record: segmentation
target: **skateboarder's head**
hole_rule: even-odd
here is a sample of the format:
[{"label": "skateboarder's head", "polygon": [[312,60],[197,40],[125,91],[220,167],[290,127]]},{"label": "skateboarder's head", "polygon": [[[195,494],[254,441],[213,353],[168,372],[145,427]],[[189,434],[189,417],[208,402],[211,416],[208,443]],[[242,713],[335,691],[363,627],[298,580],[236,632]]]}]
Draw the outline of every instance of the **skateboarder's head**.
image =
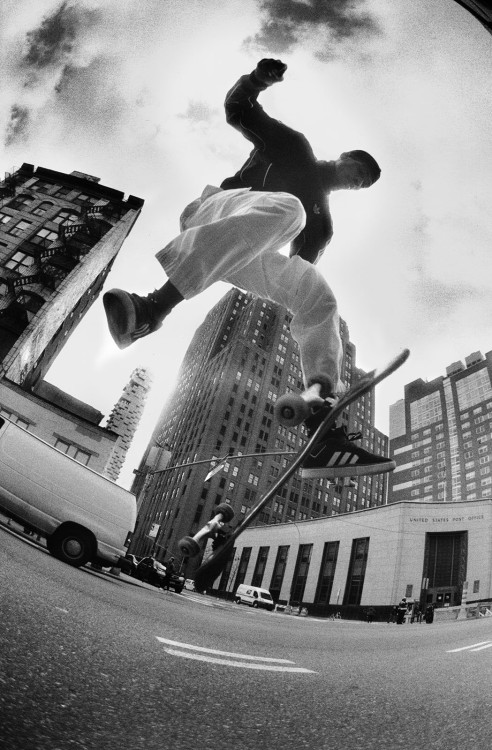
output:
[{"label": "skateboarder's head", "polygon": [[361,150],[353,150],[351,151],[343,152],[337,160],[329,162],[318,162],[321,174],[322,181],[328,191],[343,189],[357,189],[369,187],[379,179],[381,173],[381,169],[376,161],[368,152]]}]

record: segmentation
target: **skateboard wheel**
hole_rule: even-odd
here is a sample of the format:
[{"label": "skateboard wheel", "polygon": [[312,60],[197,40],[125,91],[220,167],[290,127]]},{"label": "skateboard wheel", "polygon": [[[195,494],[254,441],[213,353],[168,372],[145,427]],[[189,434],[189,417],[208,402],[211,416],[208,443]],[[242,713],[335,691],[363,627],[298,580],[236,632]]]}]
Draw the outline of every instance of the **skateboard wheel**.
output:
[{"label": "skateboard wheel", "polygon": [[230,505],[226,503],[222,503],[215,507],[214,512],[214,516],[220,513],[222,516],[223,522],[226,523],[230,521],[234,516],[234,511]]},{"label": "skateboard wheel", "polygon": [[278,421],[285,426],[294,426],[303,422],[311,413],[308,405],[302,397],[296,394],[286,394],[277,400],[274,409],[274,413]]},{"label": "skateboard wheel", "polygon": [[199,554],[201,549],[199,545],[194,538],[188,536],[181,539],[178,543],[178,547],[182,553],[182,554],[190,557],[194,557]]}]

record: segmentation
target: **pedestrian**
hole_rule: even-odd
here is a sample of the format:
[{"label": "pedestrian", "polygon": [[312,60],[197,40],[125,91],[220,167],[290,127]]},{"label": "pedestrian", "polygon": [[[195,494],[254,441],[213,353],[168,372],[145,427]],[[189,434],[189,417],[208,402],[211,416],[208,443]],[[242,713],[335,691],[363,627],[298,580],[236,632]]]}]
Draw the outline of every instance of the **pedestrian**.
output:
[{"label": "pedestrian", "polygon": [[[237,173],[223,181],[220,187],[207,185],[201,195],[186,207],[180,217],[180,234],[157,253],[156,257],[168,276],[168,281],[160,288],[144,297],[118,288],[106,292],[103,299],[110,332],[118,346],[122,349],[160,328],[163,321],[178,303],[196,296],[217,281],[225,281],[258,297],[271,300],[288,309],[292,315],[291,332],[299,346],[305,387],[318,383],[321,387],[318,411],[305,422],[308,434],[313,434],[329,406],[323,399],[337,397],[345,390],[341,380],[342,347],[336,299],[330,287],[315,265],[332,237],[333,228],[328,199],[331,192],[343,189],[351,190],[369,187],[379,179],[381,170],[374,158],[364,150],[345,151],[333,161],[318,160],[305,136],[266,114],[257,101],[259,94],[282,79],[287,67],[281,60],[262,59],[251,74],[243,75],[227,94],[225,102],[226,121],[254,145],[250,156]],[[345,427],[334,426],[305,461],[303,476],[351,476],[357,473],[371,474],[391,471],[395,465],[391,459],[369,453],[352,441],[362,437],[359,433],[348,435]],[[348,458],[340,466],[330,466],[330,460],[340,453]],[[290,257],[278,252],[290,243]]]},{"label": "pedestrian", "polygon": [[397,624],[403,624],[404,622],[405,616],[408,610],[406,597],[403,597],[398,605],[397,610],[397,621],[396,619]]},{"label": "pedestrian", "polygon": [[164,580],[164,585],[167,591],[169,591],[171,579],[175,572],[175,563],[174,565],[175,558],[170,556],[170,559],[165,563],[166,567],[166,576]]},{"label": "pedestrian", "polygon": [[425,615],[425,622],[429,624],[433,623],[434,617],[434,608],[433,604],[429,604],[426,608]]},{"label": "pedestrian", "polygon": [[373,607],[369,607],[366,611],[366,620],[368,623],[372,623],[374,619],[375,612],[376,612],[374,608]]},{"label": "pedestrian", "polygon": [[397,607],[393,605],[390,610],[388,617],[388,624],[395,623],[396,623],[397,619]]}]

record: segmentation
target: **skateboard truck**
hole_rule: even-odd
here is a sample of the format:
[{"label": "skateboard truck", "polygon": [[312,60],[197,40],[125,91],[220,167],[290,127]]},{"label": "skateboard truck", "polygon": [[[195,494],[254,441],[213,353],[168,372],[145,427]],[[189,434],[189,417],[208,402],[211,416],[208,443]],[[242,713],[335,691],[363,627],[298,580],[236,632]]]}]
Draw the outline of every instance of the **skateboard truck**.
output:
[{"label": "skateboard truck", "polygon": [[226,503],[221,503],[215,509],[215,514],[210,521],[201,528],[193,537],[187,536],[179,540],[178,547],[184,556],[195,557],[201,550],[199,541],[217,531],[223,527],[225,523],[229,522],[234,516],[234,512],[231,506]]},{"label": "skateboard truck", "polygon": [[281,424],[285,426],[294,426],[300,424],[311,415],[313,406],[321,406],[325,401],[320,394],[322,387],[320,383],[314,383],[310,387],[300,394],[292,393],[286,393],[277,400],[274,407],[274,415]]}]

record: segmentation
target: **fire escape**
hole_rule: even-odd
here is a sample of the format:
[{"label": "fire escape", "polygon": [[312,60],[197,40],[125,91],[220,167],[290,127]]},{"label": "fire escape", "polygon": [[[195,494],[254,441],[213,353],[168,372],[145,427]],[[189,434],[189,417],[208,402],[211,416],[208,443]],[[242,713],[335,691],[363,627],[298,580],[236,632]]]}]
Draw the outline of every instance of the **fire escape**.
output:
[{"label": "fire escape", "polygon": [[[119,219],[124,209],[119,206],[107,203],[103,205],[84,204],[81,208],[80,214],[76,220],[67,220],[60,224],[56,236],[41,237],[35,233],[18,245],[16,254],[24,254],[27,263],[15,270],[5,270],[0,281],[6,288],[0,300],[0,325],[6,346],[10,347],[30,323],[32,318],[45,302],[47,297],[56,289],[92,248],[112,227],[114,221]],[[6,178],[0,188],[0,200],[15,195],[15,181]],[[8,349],[2,348],[4,356]],[[28,290],[23,288],[32,287]]]}]

